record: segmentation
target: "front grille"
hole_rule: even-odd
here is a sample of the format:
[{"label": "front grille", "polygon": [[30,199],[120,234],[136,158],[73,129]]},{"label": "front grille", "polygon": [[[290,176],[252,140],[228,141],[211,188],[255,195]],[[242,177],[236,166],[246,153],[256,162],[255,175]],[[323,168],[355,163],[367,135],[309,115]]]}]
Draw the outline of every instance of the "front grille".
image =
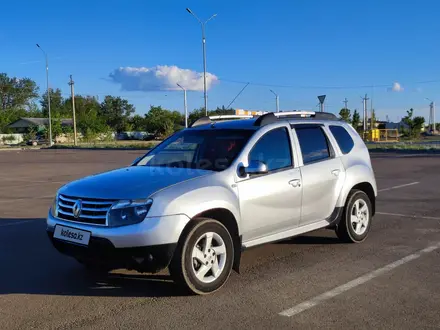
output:
[{"label": "front grille", "polygon": [[[58,218],[68,221],[99,225],[106,225],[106,220],[107,214],[110,208],[114,202],[113,200],[107,200],[86,198],[82,198],[74,197],[63,195],[59,195],[58,206]],[[81,200],[82,205],[80,214],[78,218],[74,217],[73,208],[75,203],[80,200]]]}]

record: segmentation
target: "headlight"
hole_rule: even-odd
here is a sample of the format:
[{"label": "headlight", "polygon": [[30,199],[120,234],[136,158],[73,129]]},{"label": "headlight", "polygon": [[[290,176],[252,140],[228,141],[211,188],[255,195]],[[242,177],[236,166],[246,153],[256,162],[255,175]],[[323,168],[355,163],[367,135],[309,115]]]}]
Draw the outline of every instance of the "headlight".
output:
[{"label": "headlight", "polygon": [[150,199],[146,200],[128,200],[120,201],[116,204],[112,206],[109,212],[108,217],[108,226],[113,227],[134,224],[142,222],[145,218],[151,206],[153,201]]},{"label": "headlight", "polygon": [[57,193],[52,203],[51,209],[50,210],[51,214],[53,217],[57,217],[58,215],[58,193]]}]

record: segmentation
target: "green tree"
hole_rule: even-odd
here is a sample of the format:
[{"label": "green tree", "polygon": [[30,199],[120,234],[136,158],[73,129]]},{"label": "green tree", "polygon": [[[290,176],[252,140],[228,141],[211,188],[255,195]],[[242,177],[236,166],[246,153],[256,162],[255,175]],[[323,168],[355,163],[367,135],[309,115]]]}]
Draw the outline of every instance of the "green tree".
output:
[{"label": "green tree", "polygon": [[[209,110],[208,112],[208,116],[221,115],[234,115],[235,113],[235,109],[231,108],[227,108],[224,106],[220,107],[218,107],[214,110]],[[190,124],[199,119],[205,116],[205,111],[203,106],[202,108],[196,109],[189,113],[188,118],[188,123]]]},{"label": "green tree", "polygon": [[346,108],[342,108],[339,113],[340,118],[345,121],[349,123],[350,121],[351,123],[351,112],[350,110]]},{"label": "green tree", "polygon": [[28,109],[26,112],[26,116],[30,118],[40,118],[44,117],[44,116],[43,112],[39,108],[36,102],[34,101],[33,101],[29,104]]},{"label": "green tree", "polygon": [[223,104],[222,107],[218,107],[214,110],[210,110],[209,113],[209,115],[234,115],[235,113],[235,109],[231,108],[226,108]]},{"label": "green tree", "polygon": [[[100,104],[95,97],[91,96],[75,95],[75,112],[78,121],[78,117],[87,117],[90,111],[95,111],[96,113],[100,113]],[[66,111],[66,118],[73,118],[72,101],[71,97],[64,100],[64,107]]]},{"label": "green tree", "polygon": [[151,106],[149,112],[145,115],[147,131],[151,133],[160,138],[165,138],[172,134],[176,131],[182,129],[184,122],[184,116],[180,112],[176,111],[171,111],[164,109],[160,106]]},{"label": "green tree", "polygon": [[[101,106],[95,97],[89,96],[75,95],[75,108],[77,127],[78,132],[82,133],[86,140],[90,141],[95,139],[101,135],[99,134],[109,134],[111,128],[107,124],[106,118],[101,115],[100,116]],[[73,117],[71,97],[65,100],[65,107],[70,114],[69,118]]]},{"label": "green tree", "polygon": [[52,119],[52,138],[55,139],[63,133],[63,131],[61,119],[59,114],[55,114],[54,118],[53,116]]},{"label": "green tree", "polygon": [[200,109],[195,109],[189,113],[188,118],[188,124],[190,124],[201,118],[205,116],[205,112],[204,108],[198,108]]},{"label": "green tree", "polygon": [[[62,91],[58,88],[54,90],[49,88],[50,93],[50,97],[51,117],[67,118],[71,118],[71,112],[68,111],[65,106],[66,105],[65,100],[62,95]],[[47,90],[42,96],[40,102],[41,108],[42,113],[44,117],[48,117],[48,103]]]},{"label": "green tree", "polygon": [[[75,95],[75,109],[77,129],[78,133],[82,133],[86,140],[90,141],[94,140],[100,136],[100,134],[109,134],[111,130],[106,123],[106,119],[100,114],[101,106],[95,97],[87,95]],[[64,107],[64,114],[63,118],[73,118],[72,103],[71,97],[64,99],[63,109]],[[73,128],[69,126],[62,126],[61,129],[63,134],[70,134],[73,132]]]},{"label": "green tree", "polygon": [[375,128],[375,124],[377,120],[375,112],[375,109],[373,109],[371,114],[370,125],[371,123],[371,128]]},{"label": "green tree", "polygon": [[184,115],[178,111],[172,111],[170,114],[171,119],[173,123],[173,131],[175,132],[184,128]]},{"label": "green tree", "polygon": [[146,118],[139,115],[136,115],[131,118],[131,126],[134,131],[145,131],[147,126],[146,119]]},{"label": "green tree", "polygon": [[411,109],[407,111],[407,116],[405,116],[402,120],[402,122],[406,124],[409,127],[406,129],[404,129],[404,134],[408,137],[413,139],[414,138],[418,138],[424,125],[425,121],[424,117],[420,116],[414,117],[413,119],[413,113],[414,111],[412,107]]},{"label": "green tree", "polygon": [[133,113],[135,113],[135,107],[126,100],[119,97],[115,97],[107,95],[104,100],[101,104],[100,111],[100,115],[106,119],[107,125],[118,133],[131,130],[130,118]]},{"label": "green tree", "polygon": [[168,137],[173,131],[174,123],[171,115],[168,110],[164,109],[160,106],[150,106],[149,112],[145,115],[146,123],[147,130],[152,133],[156,136],[163,138]]},{"label": "green tree", "polygon": [[28,117],[28,113],[25,109],[21,108],[11,108],[4,110],[0,111],[0,133],[11,133],[11,128],[10,130],[7,126],[22,117]]},{"label": "green tree", "polygon": [[39,132],[38,126],[32,125],[31,125],[28,130],[28,132],[23,135],[23,139],[24,141],[35,140],[37,137],[37,135]]},{"label": "green tree", "polygon": [[358,130],[358,127],[360,123],[360,116],[359,112],[355,108],[352,118],[351,123],[353,127],[357,130]]},{"label": "green tree", "polygon": [[24,78],[10,77],[5,73],[0,73],[0,110],[20,108],[26,109],[29,105],[33,99],[37,98],[39,89],[35,82],[28,78]]}]

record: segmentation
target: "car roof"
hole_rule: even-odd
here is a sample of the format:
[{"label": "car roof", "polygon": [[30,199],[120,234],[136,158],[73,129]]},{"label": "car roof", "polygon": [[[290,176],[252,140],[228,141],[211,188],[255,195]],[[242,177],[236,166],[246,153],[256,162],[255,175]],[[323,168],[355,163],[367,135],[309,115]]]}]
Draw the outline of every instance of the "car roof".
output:
[{"label": "car roof", "polygon": [[211,123],[203,124],[193,127],[192,129],[196,130],[217,129],[243,129],[256,130],[260,128],[259,126],[255,126],[254,124],[256,120],[256,118],[252,118],[248,119],[236,119],[232,120],[216,121]]},{"label": "car roof", "polygon": [[344,122],[337,118],[334,114],[326,113],[313,113],[314,116],[308,117],[298,116],[297,113],[290,112],[285,114],[281,113],[276,114],[270,113],[258,116],[223,116],[203,117],[195,122],[190,126],[192,130],[221,129],[240,129],[257,130],[264,126],[275,123],[287,122],[291,125],[306,124],[317,124],[330,123],[340,125],[344,125]]}]

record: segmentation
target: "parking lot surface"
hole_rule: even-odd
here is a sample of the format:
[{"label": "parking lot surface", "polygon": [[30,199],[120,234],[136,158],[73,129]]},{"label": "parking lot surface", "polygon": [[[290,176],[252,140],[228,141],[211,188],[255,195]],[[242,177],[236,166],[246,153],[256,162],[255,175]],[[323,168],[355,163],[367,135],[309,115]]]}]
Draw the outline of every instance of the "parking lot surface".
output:
[{"label": "parking lot surface", "polygon": [[49,328],[69,329],[74,328],[111,329],[118,328],[169,329],[185,328],[233,329],[250,327],[254,329],[438,329],[440,325],[440,189],[440,156],[376,155],[372,159],[379,190],[377,212],[369,238],[361,244],[344,244],[339,242],[332,230],[321,230],[288,240],[255,248],[245,252],[242,261],[241,274],[233,273],[225,286],[215,294],[207,296],[184,296],[179,294],[166,272],[154,275],[118,270],[99,278],[89,276],[76,261],[60,254],[53,249],[46,235],[44,220],[56,190],[65,183],[77,178],[130,164],[142,151],[41,150],[37,151],[7,151],[0,154],[0,329]]}]

